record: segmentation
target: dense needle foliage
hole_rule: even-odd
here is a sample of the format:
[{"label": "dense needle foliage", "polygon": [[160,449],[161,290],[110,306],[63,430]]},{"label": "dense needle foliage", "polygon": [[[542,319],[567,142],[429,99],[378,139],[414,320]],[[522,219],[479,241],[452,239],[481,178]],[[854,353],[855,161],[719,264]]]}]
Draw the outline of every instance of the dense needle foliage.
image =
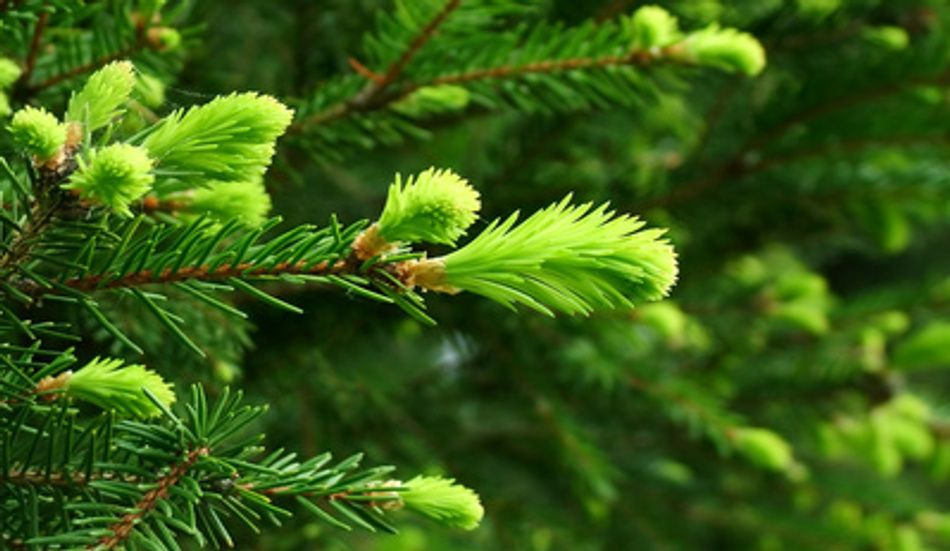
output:
[{"label": "dense needle foliage", "polygon": [[0,0],[0,549],[325,549],[333,551],[698,549],[923,551],[950,548],[950,409],[950,317],[950,160],[945,133],[950,120],[950,6],[941,0],[682,0],[646,4],[630,0],[138,0],[134,1]]}]

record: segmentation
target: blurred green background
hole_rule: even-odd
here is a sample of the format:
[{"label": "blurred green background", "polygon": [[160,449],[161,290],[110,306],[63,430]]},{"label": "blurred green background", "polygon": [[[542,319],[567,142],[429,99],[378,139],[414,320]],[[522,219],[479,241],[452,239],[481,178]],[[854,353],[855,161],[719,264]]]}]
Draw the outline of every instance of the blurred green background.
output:
[{"label": "blurred green background", "polygon": [[[400,551],[444,550],[950,550],[950,413],[947,409],[950,360],[950,89],[950,5],[942,0],[685,0],[659,3],[679,16],[685,29],[717,22],[751,32],[767,47],[769,67],[755,79],[691,69],[672,71],[634,107],[557,115],[470,109],[434,120],[429,140],[340,152],[339,160],[314,159],[299,142],[285,141],[267,181],[277,211],[291,223],[374,217],[394,172],[413,173],[434,165],[463,173],[482,192],[484,222],[519,208],[530,211],[573,193],[580,200],[604,201],[669,229],[683,268],[678,285],[667,302],[581,320],[515,314],[475,297],[428,297],[437,328],[423,327],[395,309],[333,291],[286,289],[307,314],[299,317],[248,302],[252,317],[246,326],[213,322],[198,328],[215,348],[209,363],[167,345],[163,361],[187,380],[239,381],[253,399],[271,403],[267,443],[311,454],[366,452],[368,462],[399,465],[402,472],[448,473],[481,492],[488,513],[480,531],[458,534],[402,516],[400,536],[341,533],[304,515],[262,538],[248,534],[238,548]],[[203,26],[186,43],[183,71],[167,91],[168,109],[234,90],[259,90],[298,103],[360,56],[362,36],[390,3],[384,0],[204,1],[195,4],[186,21]],[[550,0],[538,17],[571,25],[633,12],[639,2]]]}]

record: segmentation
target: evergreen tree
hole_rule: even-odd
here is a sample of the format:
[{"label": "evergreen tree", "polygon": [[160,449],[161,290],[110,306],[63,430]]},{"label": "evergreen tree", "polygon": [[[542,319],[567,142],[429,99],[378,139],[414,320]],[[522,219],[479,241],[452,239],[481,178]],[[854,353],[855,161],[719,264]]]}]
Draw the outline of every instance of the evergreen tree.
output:
[{"label": "evergreen tree", "polygon": [[690,0],[647,6],[622,0],[348,0],[257,2],[0,0],[0,521],[0,543],[10,549],[180,549],[198,547],[412,550],[433,549],[939,549],[950,544],[950,513],[939,489],[950,472],[942,367],[950,365],[947,170],[943,132],[950,54],[950,7],[939,0]]}]

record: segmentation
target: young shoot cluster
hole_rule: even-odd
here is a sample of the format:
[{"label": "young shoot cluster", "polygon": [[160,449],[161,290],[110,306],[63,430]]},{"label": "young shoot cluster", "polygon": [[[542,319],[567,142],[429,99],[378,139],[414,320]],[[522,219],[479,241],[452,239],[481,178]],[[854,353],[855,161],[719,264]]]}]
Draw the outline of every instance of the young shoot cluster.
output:
[{"label": "young shoot cluster", "polygon": [[66,143],[67,133],[67,126],[59,121],[54,115],[43,109],[28,106],[14,113],[8,129],[13,140],[26,153],[32,156],[37,165],[42,164],[56,156]]},{"label": "young shoot cluster", "polygon": [[[173,112],[128,141],[98,146],[91,145],[93,133],[109,127],[115,130],[124,117],[133,94],[154,107],[163,97],[146,78],[138,78],[131,62],[119,61],[108,64],[91,75],[83,87],[71,96],[63,120],[40,108],[25,107],[14,114],[8,128],[15,144],[33,159],[35,165],[56,169],[75,158],[77,168],[61,184],[62,188],[73,192],[82,200],[124,216],[130,216],[139,201],[151,194],[157,201],[168,199],[185,219],[203,215],[223,222],[236,218],[245,225],[255,226],[263,223],[271,204],[261,179],[271,162],[277,138],[284,133],[292,118],[292,111],[272,97],[251,93],[233,94],[216,98],[206,104]],[[0,60],[0,89],[19,75],[18,68]]]},{"label": "young shoot cluster", "polygon": [[87,154],[78,158],[78,169],[62,188],[79,192],[81,198],[103,205],[115,212],[127,216],[131,216],[130,205],[149,191],[155,179],[152,169],[153,161],[144,148],[126,144],[113,144],[101,148],[89,150]]},{"label": "young shoot cluster", "polygon": [[[667,295],[677,276],[676,255],[660,229],[643,229],[644,223],[637,218],[623,215],[617,216],[604,205],[595,208],[592,204],[573,205],[569,197],[530,216],[519,224],[519,213],[491,222],[485,230],[466,245],[442,257],[404,262],[400,269],[403,280],[408,286],[449,293],[470,291],[510,307],[520,304],[549,315],[559,312],[570,314],[587,314],[599,308],[632,307],[637,303],[658,300]],[[402,244],[420,242],[452,244],[475,222],[480,204],[477,193],[463,179],[451,172],[431,169],[404,182],[398,177],[390,188],[387,203],[379,220],[355,240],[353,248],[357,257],[364,260],[396,250]]]},{"label": "young shoot cluster", "polygon": [[481,205],[479,193],[469,185],[468,181],[451,171],[431,168],[415,176],[411,176],[403,182],[401,175],[396,175],[395,180],[389,188],[386,204],[378,221],[360,237],[354,247],[358,257],[364,260],[396,249],[400,244],[422,242],[453,245],[475,221]]},{"label": "young shoot cluster", "polygon": [[721,28],[714,24],[704,29],[690,33],[681,32],[677,18],[659,6],[644,6],[623,21],[624,28],[634,49],[644,51],[667,49],[671,56],[699,65],[718,68],[726,71],[743,73],[752,76],[759,74],[765,67],[766,58],[764,49],[759,41],[750,34],[727,28]]}]

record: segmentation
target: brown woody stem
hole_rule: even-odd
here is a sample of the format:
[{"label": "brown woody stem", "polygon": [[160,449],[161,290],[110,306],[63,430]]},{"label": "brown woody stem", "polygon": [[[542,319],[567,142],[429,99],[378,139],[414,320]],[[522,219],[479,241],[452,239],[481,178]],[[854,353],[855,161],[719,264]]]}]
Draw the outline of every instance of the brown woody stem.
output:
[{"label": "brown woody stem", "polygon": [[160,501],[166,498],[171,488],[178,483],[199,460],[210,453],[210,449],[206,447],[201,447],[190,451],[183,461],[173,466],[169,472],[158,480],[155,487],[147,492],[134,506],[134,511],[125,515],[116,523],[109,528],[110,534],[101,538],[96,544],[86,547],[90,550],[113,549],[122,544],[131,534],[136,524],[147,514],[155,508]]}]

